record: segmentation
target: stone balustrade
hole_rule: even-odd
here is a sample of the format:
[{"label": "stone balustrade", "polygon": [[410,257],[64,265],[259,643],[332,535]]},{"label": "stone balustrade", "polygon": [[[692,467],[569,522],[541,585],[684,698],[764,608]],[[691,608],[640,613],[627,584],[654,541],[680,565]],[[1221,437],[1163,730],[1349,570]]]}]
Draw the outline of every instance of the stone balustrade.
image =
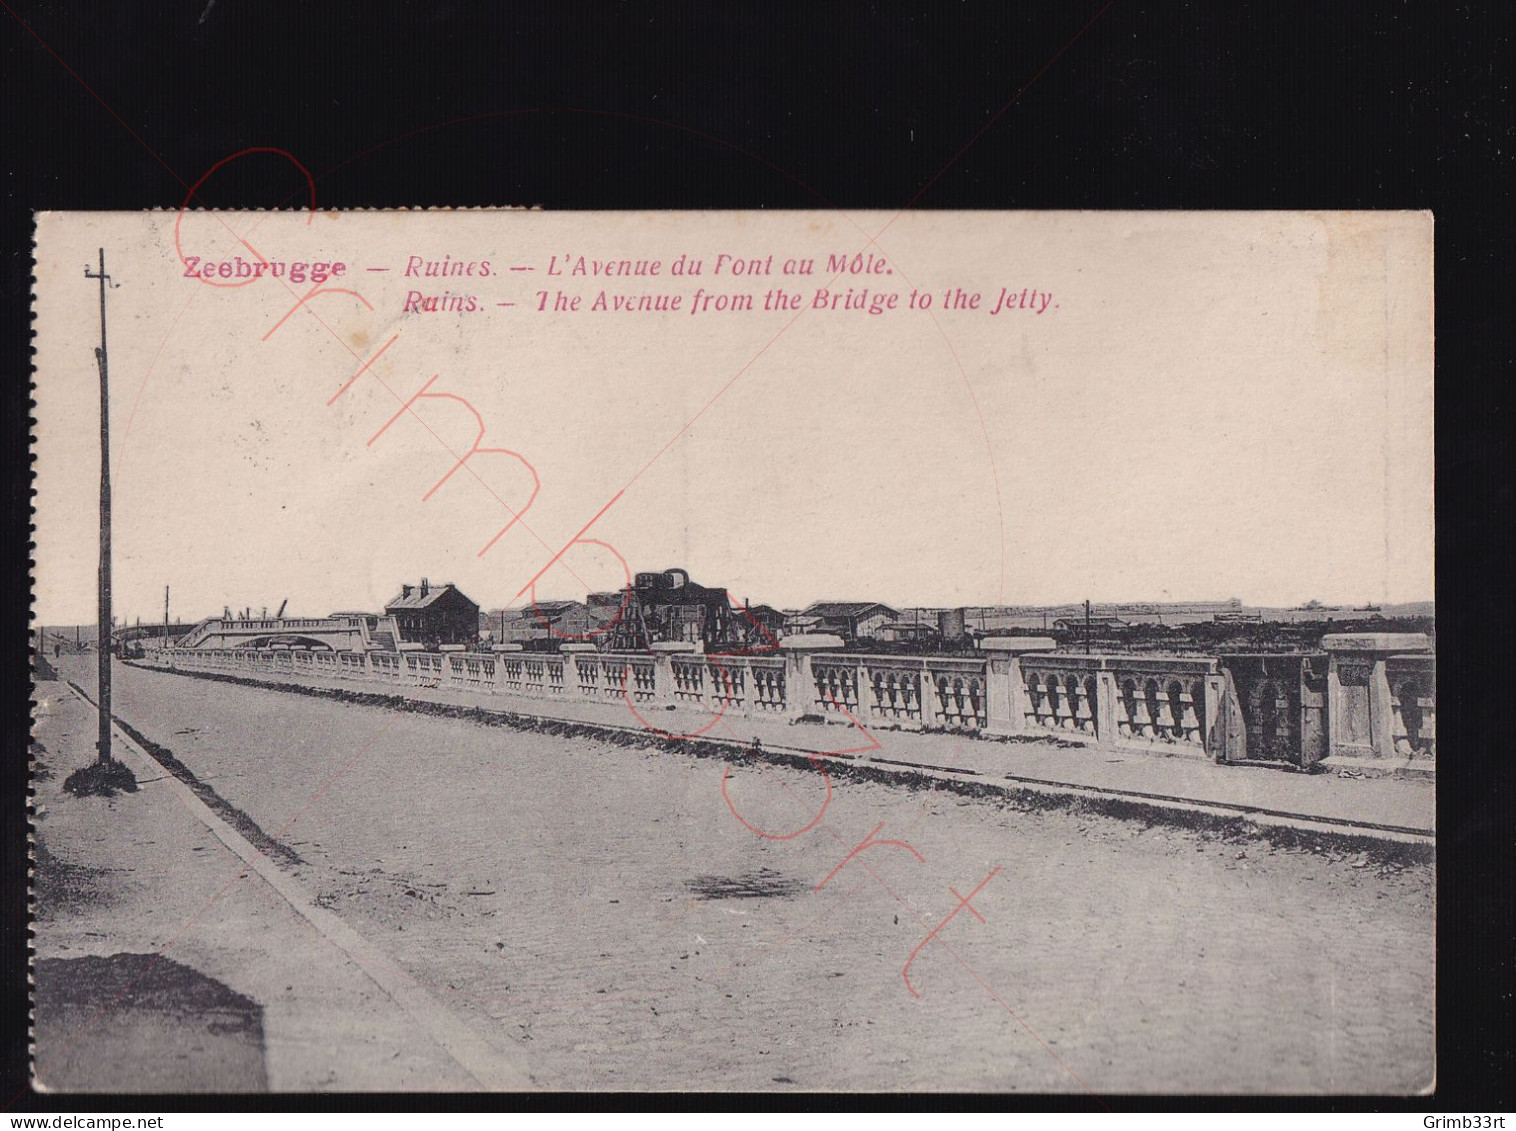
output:
[{"label": "stone balustrade", "polygon": [[997,656],[990,661],[992,673],[1004,676],[1005,693],[996,722],[1012,733],[1044,733],[1070,741],[1141,748],[1214,757],[1211,739],[1224,686],[1218,659],[1202,657],[1057,654],[1048,638],[1002,638],[986,641],[986,648]]},{"label": "stone balustrade", "polygon": [[[789,636],[775,653],[752,655],[697,654],[688,644],[659,644],[648,654],[603,654],[586,644],[568,645],[558,654],[525,653],[508,645],[493,653],[337,652],[236,649],[164,649],[151,662],[185,671],[238,672],[293,680],[334,679],[386,686],[463,690],[502,697],[676,707],[740,717],[807,718],[888,729],[1036,737],[1225,761],[1255,758],[1278,760],[1280,736],[1296,745],[1283,756],[1306,763],[1326,754],[1338,760],[1372,759],[1435,763],[1435,664],[1425,637],[1357,635],[1326,638],[1326,655],[1257,658],[1059,653],[1051,639],[1009,637],[984,640],[979,657],[883,655],[844,653],[836,636]],[[1330,690],[1323,705],[1311,701],[1309,680],[1328,667]],[[1318,753],[1301,736],[1322,731],[1329,732]]]},{"label": "stone balustrade", "polygon": [[1436,715],[1435,662],[1427,636],[1414,633],[1353,633],[1326,636],[1323,645],[1329,655],[1328,702],[1330,754],[1335,761],[1377,763],[1389,760],[1407,760],[1413,764],[1434,765],[1436,753],[1435,722]]},{"label": "stone balustrade", "polygon": [[292,678],[340,679],[400,687],[454,688],[531,698],[672,705],[737,716],[797,718],[807,715],[889,728],[977,731],[987,728],[989,695],[984,658],[872,656],[825,651],[842,645],[836,637],[819,637],[773,654],[745,655],[696,654],[689,645],[661,645],[649,654],[600,654],[588,645],[570,645],[556,655],[504,650],[493,653],[357,652],[346,653],[296,650],[216,649],[165,650],[158,663],[175,669],[275,674]]},{"label": "stone balustrade", "polygon": [[1390,689],[1392,716],[1391,738],[1395,753],[1403,757],[1436,760],[1436,704],[1435,659],[1429,655],[1400,655],[1389,657],[1386,664],[1386,674]]}]

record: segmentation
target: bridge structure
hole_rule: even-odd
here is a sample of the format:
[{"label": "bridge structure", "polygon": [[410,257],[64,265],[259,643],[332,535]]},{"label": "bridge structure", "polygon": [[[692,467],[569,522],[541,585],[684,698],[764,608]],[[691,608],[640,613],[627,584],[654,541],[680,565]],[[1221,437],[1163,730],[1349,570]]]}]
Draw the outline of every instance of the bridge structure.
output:
[{"label": "bridge structure", "polygon": [[117,628],[112,635],[117,644],[128,644],[151,639],[163,639],[171,643],[176,639],[185,636],[197,626],[178,623],[166,625],[160,623],[146,623]]},{"label": "bridge structure", "polygon": [[321,618],[208,618],[198,623],[177,643],[179,649],[283,649],[342,652],[363,652],[394,649],[399,636],[391,617],[357,613],[343,613]]}]

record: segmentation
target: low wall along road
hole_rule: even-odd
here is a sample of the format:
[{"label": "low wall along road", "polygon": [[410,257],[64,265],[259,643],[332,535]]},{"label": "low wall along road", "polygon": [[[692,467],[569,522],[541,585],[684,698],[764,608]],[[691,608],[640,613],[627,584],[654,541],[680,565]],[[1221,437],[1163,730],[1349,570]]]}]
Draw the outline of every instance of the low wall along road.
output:
[{"label": "low wall along road", "polygon": [[1359,634],[1326,637],[1324,653],[1219,657],[1057,653],[1047,638],[998,638],[985,641],[983,656],[880,656],[829,651],[841,641],[834,637],[791,637],[768,655],[696,654],[665,644],[646,654],[598,654],[591,645],[568,645],[561,654],[279,650],[273,649],[168,649],[151,660],[174,670],[249,673],[293,681],[341,678],[403,688],[456,688],[539,700],[623,703],[633,711],[683,707],[722,717],[797,719],[814,716],[879,728],[1007,735],[1048,735],[1070,741],[1201,757],[1216,762],[1279,761],[1306,766],[1331,756],[1340,764],[1435,770],[1436,669],[1427,638],[1418,634]]},{"label": "low wall along road", "polygon": [[[737,741],[1020,783],[1096,790],[1159,804],[1219,806],[1252,819],[1298,819],[1424,839],[1432,836],[1435,699],[1423,696],[1409,714],[1391,694],[1376,697],[1382,711],[1357,718],[1330,703],[1348,697],[1336,680],[1338,654],[1211,658],[1057,653],[1038,637],[991,640],[983,657],[877,656],[838,652],[835,638],[790,638],[773,654],[736,656],[693,653],[665,644],[646,654],[600,654],[587,645],[569,645],[560,654],[290,651],[259,649],[170,649],[150,657],[151,665],[179,672],[316,689],[346,689],[649,733],[663,738]],[[1386,655],[1379,666],[1402,687],[1414,672],[1430,692],[1431,655]],[[1327,758],[1338,774],[1239,774],[1230,764],[1259,762],[1301,768]],[[1339,742],[1332,719],[1346,720],[1349,738],[1365,733],[1377,746]],[[1378,770],[1375,780],[1344,782],[1338,775],[1362,776],[1353,766]],[[1378,779],[1409,769],[1422,784]],[[838,726],[795,729],[794,723],[826,721]],[[1353,638],[1355,650],[1377,642]]]}]

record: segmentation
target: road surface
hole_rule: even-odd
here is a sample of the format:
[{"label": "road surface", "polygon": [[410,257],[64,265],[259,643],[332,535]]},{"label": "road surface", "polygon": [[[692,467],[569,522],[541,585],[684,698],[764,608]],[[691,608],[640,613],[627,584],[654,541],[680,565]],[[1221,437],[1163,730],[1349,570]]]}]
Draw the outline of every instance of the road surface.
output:
[{"label": "road surface", "polygon": [[[303,887],[471,1027],[529,1063],[534,1077],[550,1088],[911,1090],[1415,1092],[1433,1079],[1433,870],[1203,838],[1191,832],[1063,812],[1020,812],[990,800],[518,731],[122,666],[115,681],[116,713],[300,859],[280,865]],[[150,871],[168,846],[145,845],[133,865]],[[89,687],[86,667],[63,660],[64,676]],[[904,842],[848,853],[878,827],[875,839]],[[329,1017],[334,1040],[351,1028],[350,1019]]]}]

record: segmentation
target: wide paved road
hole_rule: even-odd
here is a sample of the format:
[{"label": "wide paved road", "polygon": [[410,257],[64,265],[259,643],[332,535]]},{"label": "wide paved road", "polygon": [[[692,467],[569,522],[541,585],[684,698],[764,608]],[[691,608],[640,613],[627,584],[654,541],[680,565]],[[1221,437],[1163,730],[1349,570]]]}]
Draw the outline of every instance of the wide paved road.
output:
[{"label": "wide paved road", "polygon": [[[941,792],[845,781],[805,771],[757,767],[491,727],[125,667],[114,686],[118,713],[306,860],[292,871],[320,900],[478,1029],[515,1046],[540,1080],[561,1088],[1129,1091],[1160,1090],[1416,1091],[1432,1077],[1433,897],[1431,872],[1202,839],[1189,833],[1067,813],[1026,813]],[[909,990],[901,969],[931,929],[996,868],[1000,869],[914,960]],[[879,837],[910,843],[861,852],[819,891],[812,890],[881,822]],[[729,768],[728,797],[748,824],[780,834],[817,824],[791,839],[762,839],[736,817],[721,790]]]}]

